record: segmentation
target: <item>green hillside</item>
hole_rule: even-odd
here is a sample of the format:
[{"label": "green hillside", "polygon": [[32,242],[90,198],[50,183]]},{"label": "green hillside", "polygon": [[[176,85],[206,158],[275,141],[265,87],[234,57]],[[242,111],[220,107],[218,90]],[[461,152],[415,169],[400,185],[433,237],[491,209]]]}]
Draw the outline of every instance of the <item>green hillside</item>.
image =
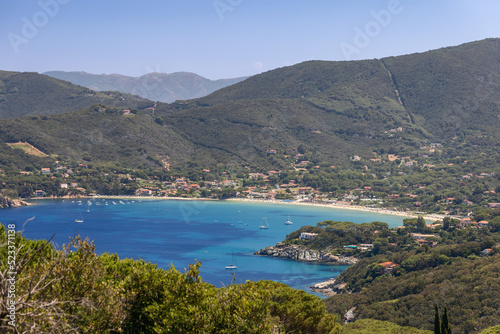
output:
[{"label": "green hillside", "polygon": [[[0,123],[2,141],[7,142],[27,141],[48,154],[104,162],[111,161],[134,166],[162,166],[156,159],[167,160],[170,165],[181,165],[191,162],[208,167],[218,164],[250,166],[254,168],[290,168],[290,160],[283,157],[299,150],[305,154],[305,159],[317,165],[337,165],[353,169],[352,158],[357,155],[369,165],[368,159],[389,153],[412,159],[429,155],[431,143],[438,143],[440,157],[446,159],[483,153],[494,158],[500,143],[499,89],[500,67],[499,39],[490,39],[458,46],[411,55],[374,60],[341,62],[311,61],[266,72],[198,99],[181,101],[170,104],[159,103],[155,109],[143,109],[153,102],[140,100],[138,110],[132,117],[119,114],[121,105],[126,104],[128,109],[137,101],[128,95],[115,99],[62,81],[36,74],[3,72],[4,97],[1,107],[5,115],[17,115],[20,109],[26,114],[44,114],[77,109],[97,100],[103,105],[111,105],[107,112],[96,112],[95,108],[40,120],[35,116]],[[277,155],[270,156],[265,152],[277,149]]]},{"label": "green hillside", "polygon": [[22,72],[24,73],[0,71],[0,118],[12,118],[27,115],[53,115],[82,109],[97,103],[101,103],[115,107],[143,109],[155,105],[152,102],[141,98],[118,92],[106,92],[98,93],[89,89],[43,75],[30,72]]},{"label": "green hillside", "polygon": [[499,132],[494,130],[500,127],[500,39],[488,39],[454,47],[450,47],[419,54],[386,58],[382,60],[391,72],[404,104],[411,115],[414,123],[424,127],[437,138],[451,140],[455,137],[462,142],[469,140],[475,143],[498,144],[500,137]]}]

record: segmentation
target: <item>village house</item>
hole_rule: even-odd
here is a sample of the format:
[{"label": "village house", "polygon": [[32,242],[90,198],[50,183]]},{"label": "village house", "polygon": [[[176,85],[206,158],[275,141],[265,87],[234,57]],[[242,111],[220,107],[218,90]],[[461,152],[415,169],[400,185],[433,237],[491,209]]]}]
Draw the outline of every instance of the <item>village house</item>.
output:
[{"label": "village house", "polygon": [[307,166],[310,162],[310,161],[303,160],[305,161],[301,161],[295,164],[295,166],[299,167],[303,167]]},{"label": "village house", "polygon": [[188,186],[188,190],[194,189],[198,190],[200,189],[200,185],[198,184],[192,184]]},{"label": "village house", "polygon": [[237,181],[233,180],[226,180],[222,181],[222,186],[225,187],[233,187],[238,185]]},{"label": "village house", "polygon": [[268,177],[264,174],[260,173],[251,173],[250,172],[249,177],[252,179],[256,180],[260,178],[263,179]]},{"label": "village house", "polygon": [[462,218],[459,224],[459,226],[464,227],[470,226],[472,223],[471,219],[468,217],[464,217],[466,218]]},{"label": "village house", "polygon": [[477,226],[482,227],[488,227],[488,221],[482,220],[481,222],[480,220],[477,224]]},{"label": "village house", "polygon": [[35,190],[35,193],[34,191],[35,196],[39,197],[47,195],[46,194],[46,192],[42,190]]},{"label": "village house", "polygon": [[65,189],[69,188],[68,187],[68,184],[66,183],[61,183],[60,186],[60,188]]},{"label": "village house", "polygon": [[385,262],[377,264],[380,265],[384,267],[384,274],[391,272],[392,272],[393,268],[397,266],[398,266],[398,264],[391,262]]},{"label": "village house", "polygon": [[135,193],[136,196],[152,196],[153,192],[152,190],[143,188],[139,188],[141,189],[137,189]]},{"label": "village house", "polygon": [[484,257],[489,255],[492,251],[492,249],[490,248],[486,248],[488,249],[485,249],[480,252],[480,256]]},{"label": "village house", "polygon": [[431,237],[435,238],[440,237],[433,234],[427,234],[415,233],[411,233],[411,234],[415,240],[425,240],[427,238]]},{"label": "village house", "polygon": [[394,161],[398,159],[398,156],[394,154],[388,154],[388,159],[390,162]]},{"label": "village house", "polygon": [[425,244],[430,245],[428,246],[435,247],[433,246],[437,245],[437,241],[433,240],[427,240],[427,238],[438,238],[440,237],[432,234],[425,234],[415,233],[411,233],[417,243],[421,246]]},{"label": "village house", "polygon": [[372,250],[374,246],[373,244],[361,244],[360,243],[359,248],[361,251],[365,251]]},{"label": "village house", "polygon": [[188,183],[184,181],[181,181],[177,182],[176,180],[175,184],[176,188],[183,190],[187,189],[189,185],[188,184]]},{"label": "village house", "polygon": [[41,173],[43,174],[47,174],[51,173],[51,169],[49,168],[41,168]]}]

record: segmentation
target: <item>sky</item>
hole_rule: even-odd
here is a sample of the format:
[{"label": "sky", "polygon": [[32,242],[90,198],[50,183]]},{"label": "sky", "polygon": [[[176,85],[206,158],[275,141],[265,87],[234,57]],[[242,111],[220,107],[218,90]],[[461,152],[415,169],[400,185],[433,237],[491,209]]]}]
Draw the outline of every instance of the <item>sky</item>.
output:
[{"label": "sky", "polygon": [[251,75],[309,60],[324,60],[339,61],[380,58],[425,51],[493,37],[500,37],[500,1],[496,0],[175,0],[20,0],[16,1],[0,0],[0,70],[40,72],[55,70],[140,76],[152,72],[192,72],[213,80]]}]

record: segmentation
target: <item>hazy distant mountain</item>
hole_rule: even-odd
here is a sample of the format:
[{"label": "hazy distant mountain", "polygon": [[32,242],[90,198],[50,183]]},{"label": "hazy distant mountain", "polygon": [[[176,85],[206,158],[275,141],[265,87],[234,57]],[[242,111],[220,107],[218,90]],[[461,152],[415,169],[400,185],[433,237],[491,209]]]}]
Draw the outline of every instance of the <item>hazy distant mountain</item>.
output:
[{"label": "hazy distant mountain", "polygon": [[43,74],[59,79],[68,81],[78,85],[84,86],[97,91],[119,91],[136,95],[155,101],[168,102],[203,97],[217,90],[239,82],[248,77],[243,77],[230,79],[210,80],[193,73],[185,72],[180,72],[168,74],[164,73],[151,73],[138,77],[133,77],[116,74],[92,74],[84,72],[49,71]]}]

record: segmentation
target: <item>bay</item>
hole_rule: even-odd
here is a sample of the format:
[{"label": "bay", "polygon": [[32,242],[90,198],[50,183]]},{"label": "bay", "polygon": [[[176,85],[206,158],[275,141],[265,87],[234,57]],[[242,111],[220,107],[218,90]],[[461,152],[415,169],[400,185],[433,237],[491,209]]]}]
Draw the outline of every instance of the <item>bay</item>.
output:
[{"label": "bay", "polygon": [[[23,231],[23,235],[32,239],[50,239],[54,234],[53,243],[58,247],[68,242],[70,237],[80,235],[93,241],[98,253],[117,253],[120,258],[142,259],[156,264],[161,268],[167,269],[173,266],[182,271],[197,260],[202,262],[200,273],[203,280],[219,287],[231,284],[235,273],[235,282],[240,283],[249,280],[271,280],[284,283],[292,287],[310,292],[309,286],[336,276],[348,266],[298,262],[289,260],[252,255],[253,252],[281,241],[290,233],[305,225],[312,225],[325,220],[348,221],[357,223],[377,221],[387,222],[391,227],[402,225],[403,217],[369,212],[282,203],[270,203],[235,201],[199,201],[150,199],[83,199],[79,200],[38,200],[33,206],[1,210],[3,224],[16,224],[16,231]],[[238,270],[226,270],[225,266],[232,262],[234,256]],[[269,225],[269,229],[259,229],[265,217]],[[283,225],[289,215],[294,225]],[[75,223],[81,217],[84,223]]]}]

